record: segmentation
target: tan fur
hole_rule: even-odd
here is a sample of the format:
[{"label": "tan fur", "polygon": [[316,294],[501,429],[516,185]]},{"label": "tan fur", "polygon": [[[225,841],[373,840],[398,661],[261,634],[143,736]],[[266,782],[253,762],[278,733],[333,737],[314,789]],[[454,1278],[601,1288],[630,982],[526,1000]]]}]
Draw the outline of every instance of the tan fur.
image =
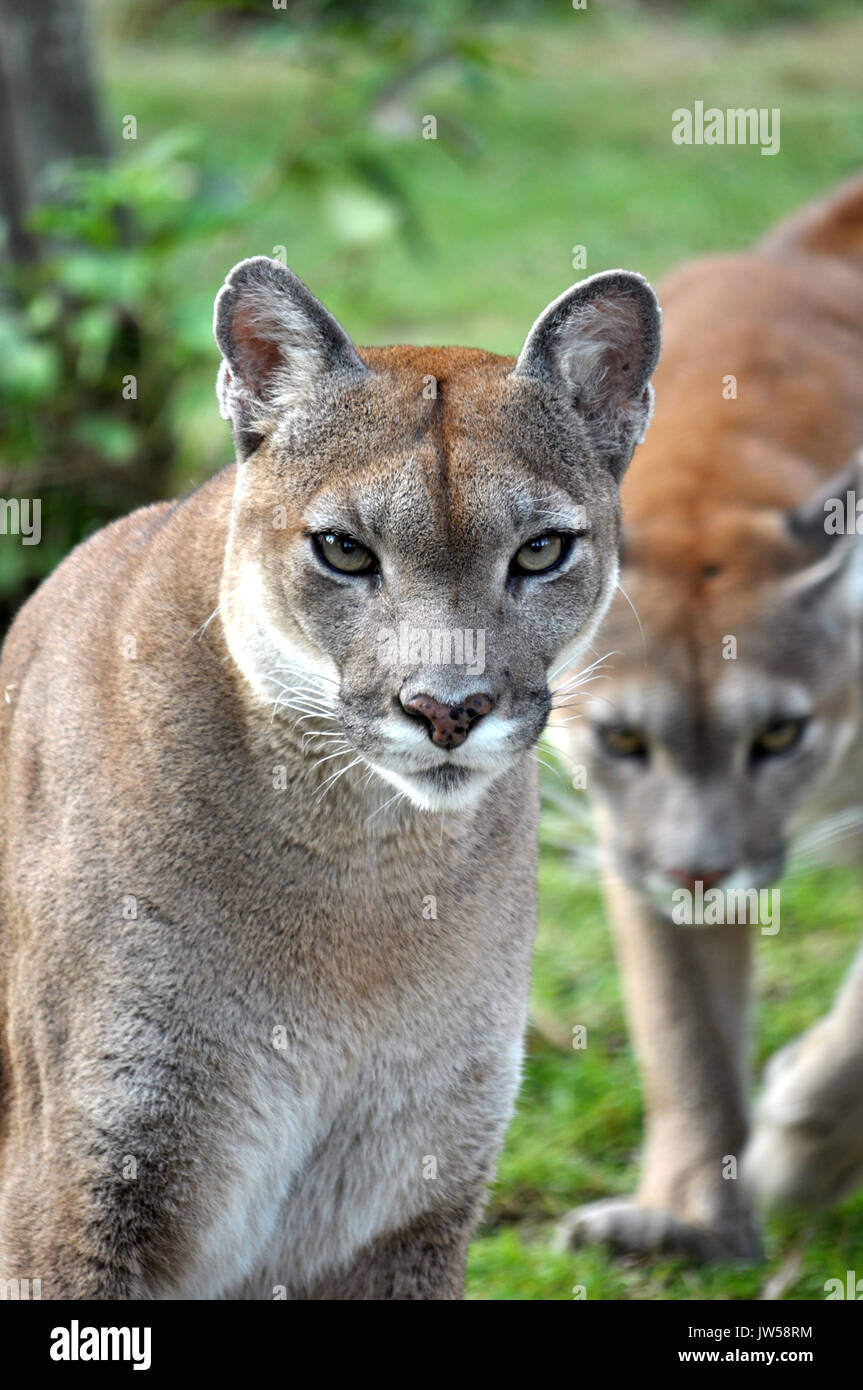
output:
[{"label": "tan fur", "polygon": [[[749,929],[741,926],[684,926],[668,920],[672,889],[688,879],[763,886],[776,880],[798,823],[859,804],[860,603],[859,543],[854,536],[826,541],[822,496],[861,489],[852,465],[863,436],[863,183],[858,179],[781,227],[748,253],[694,262],[671,275],[661,287],[666,329],[653,428],[625,482],[622,584],[639,616],[640,629],[622,596],[616,600],[596,650],[616,653],[572,735],[575,757],[588,766],[588,787],[597,810],[609,914],[616,938],[634,1037],[644,1075],[647,1123],[642,1184],[637,1196],[582,1209],[566,1223],[563,1240],[605,1239],[626,1250],[679,1250],[699,1257],[755,1254],[760,1246],[749,1194],[814,1203],[831,1200],[863,1177],[863,1039],[859,970],[831,1019],[773,1070],[743,1182],[732,1177],[748,1136]],[[799,706],[810,719],[799,747],[782,759],[755,762],[748,751],[771,716]],[[645,731],[647,754],[628,763],[601,751],[601,724],[636,725]],[[737,400],[722,398],[728,375],[737,379]],[[728,660],[727,638],[736,639],[736,654]],[[783,950],[781,930],[769,948]]]}]

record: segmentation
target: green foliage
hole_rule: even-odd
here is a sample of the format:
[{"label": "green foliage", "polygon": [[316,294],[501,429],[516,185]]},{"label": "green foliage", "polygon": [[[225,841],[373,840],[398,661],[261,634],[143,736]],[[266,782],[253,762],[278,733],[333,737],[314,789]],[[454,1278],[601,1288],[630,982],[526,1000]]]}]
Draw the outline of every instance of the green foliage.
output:
[{"label": "green foliage", "polygon": [[176,273],[177,248],[212,235],[237,214],[207,188],[193,136],[175,134],[136,148],[132,157],[109,167],[70,166],[53,170],[41,205],[31,219],[42,253],[32,265],[5,269],[0,294],[0,388],[5,406],[0,430],[2,494],[40,498],[43,510],[43,543],[33,548],[4,543],[0,580],[0,612],[7,610],[92,527],[160,494],[168,484],[174,455],[171,408],[177,377],[203,348],[182,340],[177,330],[177,308],[185,290]]}]

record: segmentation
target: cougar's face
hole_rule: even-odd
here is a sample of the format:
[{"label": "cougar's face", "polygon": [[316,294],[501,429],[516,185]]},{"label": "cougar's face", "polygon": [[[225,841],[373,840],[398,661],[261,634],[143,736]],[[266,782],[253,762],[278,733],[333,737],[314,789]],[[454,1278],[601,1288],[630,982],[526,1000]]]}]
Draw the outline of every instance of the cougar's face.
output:
[{"label": "cougar's face", "polygon": [[795,812],[840,761],[856,732],[860,625],[836,583],[806,594],[805,586],[747,595],[744,601],[724,604],[721,618],[704,607],[693,626],[682,613],[676,625],[653,610],[650,596],[633,576],[631,587],[623,580],[643,618],[645,647],[629,633],[630,622],[617,605],[608,632],[601,637],[602,650],[617,648],[621,655],[610,659],[611,677],[601,685],[601,698],[585,701],[578,743],[591,792],[605,812],[616,866],[626,879],[646,893],[659,911],[671,916],[674,891],[702,882],[705,890],[764,888],[778,878],[784,865]]},{"label": "cougar's face", "polygon": [[[616,582],[617,486],[609,472],[585,458],[566,472],[549,461],[549,427],[529,429],[530,389],[511,377],[511,363],[470,355],[467,379],[444,376],[448,365],[431,354],[409,371],[389,371],[382,353],[375,378],[341,401],[307,464],[282,465],[275,444],[270,459],[250,461],[238,493],[234,536],[240,575],[268,632],[267,655],[257,654],[255,679],[280,716],[296,719],[306,733],[320,726],[309,712],[315,708],[368,766],[421,807],[433,809],[469,799],[536,742],[549,711],[548,674],[565,648],[585,645],[604,612]],[[437,381],[437,400],[422,399],[422,379],[433,374]]]},{"label": "cougar's face", "polygon": [[618,481],[650,411],[649,375],[657,356],[658,310],[645,282],[619,271],[576,287],[541,315],[517,361],[470,350],[394,348],[357,353],[338,325],[287,270],[254,260],[234,270],[217,304],[216,333],[225,357],[219,384],[224,413],[232,418],[240,459],[220,609],[230,649],[248,682],[278,717],[294,723],[318,756],[330,735],[337,774],[345,753],[425,810],[466,804],[536,742],[549,712],[548,673],[566,652],[587,644],[610,600],[617,574]]}]

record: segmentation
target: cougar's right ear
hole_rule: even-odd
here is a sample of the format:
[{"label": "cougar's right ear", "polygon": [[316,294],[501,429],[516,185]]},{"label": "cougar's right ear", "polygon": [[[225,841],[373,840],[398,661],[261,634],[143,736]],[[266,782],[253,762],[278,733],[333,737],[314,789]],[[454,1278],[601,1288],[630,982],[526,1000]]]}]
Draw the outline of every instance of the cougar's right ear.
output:
[{"label": "cougar's right ear", "polygon": [[216,386],[221,415],[232,423],[238,455],[241,459],[254,452],[276,417],[310,406],[326,383],[338,379],[359,378],[369,373],[344,329],[314,297],[294,273],[277,260],[261,256],[241,261],[231,270],[215,302],[214,335],[223,357]]}]

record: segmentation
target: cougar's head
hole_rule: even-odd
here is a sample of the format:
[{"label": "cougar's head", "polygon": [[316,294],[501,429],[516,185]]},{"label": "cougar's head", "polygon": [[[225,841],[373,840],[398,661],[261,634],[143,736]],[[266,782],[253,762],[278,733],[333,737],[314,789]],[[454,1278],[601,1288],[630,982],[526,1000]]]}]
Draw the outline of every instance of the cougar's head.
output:
[{"label": "cougar's head", "polygon": [[340,326],[287,268],[262,257],[235,266],[217,300],[214,332],[223,355],[218,388],[222,413],[232,421],[239,462],[220,610],[231,654],[257,697],[306,732],[331,732],[359,760],[424,809],[465,804],[534,743],[549,709],[548,675],[563,651],[587,644],[609,602],[617,574],[618,484],[651,413],[650,377],[659,355],[659,315],[653,291],[638,275],[617,271],[593,277],[568,290],[539,316],[517,361],[471,350],[400,347],[358,351]]},{"label": "cougar's head", "polygon": [[802,505],[787,511],[745,503],[702,508],[701,522],[684,526],[672,503],[624,530],[622,585],[631,604],[619,593],[601,635],[601,651],[608,652],[607,679],[594,685],[581,704],[575,744],[591,794],[600,807],[615,868],[629,881],[645,891],[659,910],[671,916],[676,890],[695,887],[746,890],[769,885],[781,873],[798,809],[840,762],[853,737],[858,717],[859,625],[859,543],[825,524],[825,499],[845,495],[852,475],[832,479]]}]

